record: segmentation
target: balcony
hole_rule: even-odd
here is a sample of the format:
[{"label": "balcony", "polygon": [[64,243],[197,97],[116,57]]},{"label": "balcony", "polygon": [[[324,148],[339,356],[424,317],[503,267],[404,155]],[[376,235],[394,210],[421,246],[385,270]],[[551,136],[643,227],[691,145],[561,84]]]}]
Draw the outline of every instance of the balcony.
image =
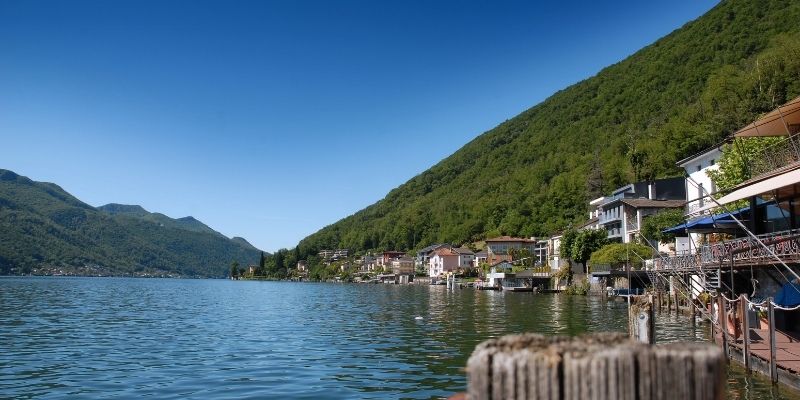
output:
[{"label": "balcony", "polygon": [[795,134],[785,138],[776,143],[771,145],[758,154],[752,156],[748,161],[749,170],[751,178],[757,177],[782,168],[794,163],[800,161],[800,134]]},{"label": "balcony", "polygon": [[609,224],[607,223],[621,222],[622,220],[622,216],[620,215],[612,215],[614,214],[607,215],[604,213],[600,215],[599,219],[599,223],[602,225]]},{"label": "balcony", "polygon": [[778,262],[770,252],[778,256],[783,262],[790,263],[800,262],[800,229],[791,230],[760,235],[758,237],[770,251],[764,248],[752,238],[742,238],[705,245],[700,248],[698,252],[694,254],[664,258],[654,260],[654,269],[659,270],[688,271],[700,270],[704,268],[719,268],[742,267],[760,265],[769,265]]}]

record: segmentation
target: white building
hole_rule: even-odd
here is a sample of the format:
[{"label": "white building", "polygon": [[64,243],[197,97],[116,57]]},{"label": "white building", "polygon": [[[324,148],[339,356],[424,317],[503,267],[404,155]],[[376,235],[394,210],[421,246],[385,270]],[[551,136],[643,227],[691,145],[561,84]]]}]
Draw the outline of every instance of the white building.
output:
[{"label": "white building", "polygon": [[708,196],[716,192],[716,186],[709,176],[708,171],[719,169],[717,162],[723,153],[720,146],[692,156],[678,162],[677,165],[684,169],[688,175],[686,182],[687,206],[687,216],[690,216],[698,210],[708,204]]},{"label": "white building", "polygon": [[[687,197],[686,214],[687,220],[689,220],[700,217],[702,213],[701,209],[709,204],[709,196],[716,194],[716,188],[715,184],[711,179],[707,172],[719,169],[717,162],[722,154],[722,147],[718,146],[705,151],[682,160],[676,163],[687,172],[688,176],[685,181]],[[675,250],[677,254],[691,254],[695,252],[700,239],[701,234],[697,233],[691,233],[683,237],[676,237]]]}]

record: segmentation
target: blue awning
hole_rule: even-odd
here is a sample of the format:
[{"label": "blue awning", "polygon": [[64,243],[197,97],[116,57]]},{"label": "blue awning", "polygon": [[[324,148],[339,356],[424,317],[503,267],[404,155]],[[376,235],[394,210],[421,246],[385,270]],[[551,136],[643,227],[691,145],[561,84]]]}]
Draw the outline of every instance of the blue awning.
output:
[{"label": "blue awning", "polygon": [[662,231],[664,233],[686,233],[690,231],[711,231],[717,229],[722,229],[718,224],[727,223],[726,225],[730,225],[730,223],[734,222],[734,218],[739,219],[743,213],[749,211],[749,207],[745,207],[731,212],[723,213],[705,217],[698,218],[669,228]]},{"label": "blue awning", "polygon": [[783,286],[776,295],[774,301],[778,305],[784,307],[792,307],[800,305],[800,289],[797,283],[790,282],[783,285]]}]

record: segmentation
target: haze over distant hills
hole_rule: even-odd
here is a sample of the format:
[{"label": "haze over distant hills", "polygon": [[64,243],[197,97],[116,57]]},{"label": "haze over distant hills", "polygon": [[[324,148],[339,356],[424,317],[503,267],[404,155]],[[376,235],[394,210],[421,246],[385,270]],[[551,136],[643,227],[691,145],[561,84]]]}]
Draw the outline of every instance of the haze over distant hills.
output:
[{"label": "haze over distant hills", "polygon": [[159,213],[152,213],[137,205],[109,204],[96,208],[82,202],[53,183],[36,182],[8,170],[0,170],[0,274],[23,273],[34,271],[42,273],[73,273],[93,275],[131,275],[225,277],[228,273],[231,262],[235,260],[244,266],[258,262],[260,251],[242,238],[228,238],[192,217],[174,219]]},{"label": "haze over distant hills", "polygon": [[[436,165],[389,192],[385,198],[303,239],[298,245],[300,257],[313,259],[320,248],[347,248],[355,251],[388,249],[407,250],[441,242],[464,243],[498,235],[544,236],[586,219],[587,202],[631,181],[682,175],[674,162],[714,144],[756,117],[800,93],[800,2],[776,0],[726,0],[706,14],[590,78],[559,91],[541,103],[485,132]],[[436,145],[431,143],[408,143],[410,147]]]}]

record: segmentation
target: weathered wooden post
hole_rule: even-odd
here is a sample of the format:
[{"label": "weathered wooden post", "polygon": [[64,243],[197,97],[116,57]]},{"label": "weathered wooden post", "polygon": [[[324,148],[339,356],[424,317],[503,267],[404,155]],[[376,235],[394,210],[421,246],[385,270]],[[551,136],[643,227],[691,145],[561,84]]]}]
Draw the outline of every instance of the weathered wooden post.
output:
[{"label": "weathered wooden post", "polygon": [[659,314],[662,314],[663,302],[663,292],[662,290],[658,290],[657,292],[658,304],[658,310]]},{"label": "weathered wooden post", "polygon": [[667,313],[668,315],[671,314],[672,310],[671,294],[669,291],[665,292],[665,293],[667,304]]},{"label": "weathered wooden post", "polygon": [[695,300],[690,297],[688,300],[692,329],[696,327],[696,309]]},{"label": "weathered wooden post", "polygon": [[679,293],[678,292],[676,289],[674,292],[675,312],[675,316],[678,317],[680,313]]},{"label": "weathered wooden post", "polygon": [[775,384],[778,380],[777,372],[776,353],[776,340],[774,311],[773,298],[769,297],[767,300],[768,308],[768,317],[769,329],[768,327],[770,346],[770,373],[771,381]]},{"label": "weathered wooden post", "polygon": [[727,321],[727,317],[725,307],[725,302],[724,298],[721,294],[717,297],[718,309],[718,320],[720,328],[721,334],[722,345],[726,360],[729,358],[728,337]]},{"label": "weathered wooden post", "polygon": [[743,344],[743,359],[746,370],[748,374],[751,373],[750,356],[750,336],[748,312],[748,297],[746,294],[742,294],[739,299],[740,306],[739,306],[741,317],[741,321]]},{"label": "weathered wooden post", "polygon": [[475,400],[492,399],[559,399],[572,400],[585,399],[608,400],[663,399],[677,398],[694,400],[707,399],[722,399],[725,393],[725,369],[722,351],[716,346],[699,343],[678,343],[656,346],[632,342],[620,334],[597,334],[573,338],[563,337],[546,337],[534,334],[505,336],[480,343],[467,362],[467,398]]},{"label": "weathered wooden post", "polygon": [[652,295],[636,297],[629,310],[629,335],[634,341],[651,344],[655,344],[655,319],[653,301]]}]

